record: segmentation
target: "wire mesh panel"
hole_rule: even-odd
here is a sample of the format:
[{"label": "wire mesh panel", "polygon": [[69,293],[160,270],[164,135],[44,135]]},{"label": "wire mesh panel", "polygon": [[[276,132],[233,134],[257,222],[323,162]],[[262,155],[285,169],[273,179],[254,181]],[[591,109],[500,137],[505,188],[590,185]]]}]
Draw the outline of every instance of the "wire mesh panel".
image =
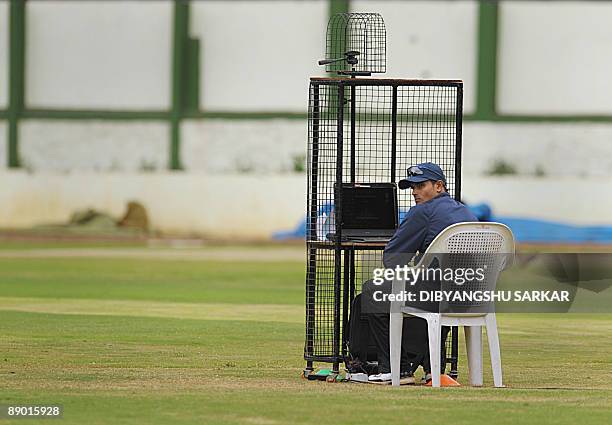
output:
[{"label": "wire mesh panel", "polygon": [[382,16],[377,13],[342,13],[332,16],[328,24],[326,39],[326,54],[327,60],[320,63],[326,65],[326,71],[331,72],[349,74],[368,75],[372,73],[386,73],[386,29]]},{"label": "wire mesh panel", "polygon": [[334,251],[329,249],[322,249],[310,248],[308,253],[307,290],[306,305],[307,321],[306,326],[307,342],[305,348],[305,359],[315,358],[319,360],[326,360],[333,361],[334,349],[339,343],[334,337],[334,324],[338,319],[335,315],[334,272]]},{"label": "wire mesh panel", "polygon": [[[439,164],[447,176],[449,194],[459,200],[461,187],[460,174],[462,99],[462,81],[439,80],[343,79],[312,78],[309,87],[307,228],[308,264],[307,278],[305,359],[337,362],[342,361],[343,349],[342,345],[350,302],[354,294],[359,292],[363,282],[371,278],[373,268],[382,266],[382,244],[376,248],[342,241],[342,227],[336,217],[342,217],[342,183],[394,183],[406,177],[406,170],[409,166],[429,161]],[[414,202],[409,190],[398,190],[399,222]],[[334,234],[333,240],[328,236]]]},{"label": "wire mesh panel", "polygon": [[[347,314],[350,308],[350,304],[356,293],[360,293],[362,284],[371,278],[373,269],[382,267],[382,250],[363,249],[342,251],[341,271],[343,276],[339,289],[343,295],[338,299],[334,298],[336,289],[334,278],[335,251],[333,246],[314,245],[309,248],[308,260],[306,308],[307,312],[305,356],[307,360],[327,361],[331,362],[343,360],[337,356],[346,355],[346,347],[341,344],[346,341],[345,322],[349,321]],[[334,332],[336,324],[342,324],[339,334],[335,337]]]},{"label": "wire mesh panel", "polygon": [[[445,85],[441,82],[435,85],[398,86],[397,105],[398,114],[397,125],[396,175],[404,179],[407,168],[412,165],[429,161],[438,164],[445,173],[447,180],[447,189],[450,195],[456,199],[460,199],[460,168],[461,130],[462,108],[462,83]],[[399,206],[405,210],[412,206],[414,202],[408,191],[400,191]]]},{"label": "wire mesh panel", "polygon": [[[405,177],[406,170],[409,166],[428,161],[437,163],[446,174],[449,194],[458,200],[460,196],[460,166],[462,99],[462,81],[433,80],[313,79],[310,84],[309,111],[308,165],[308,234],[310,240],[324,240],[327,233],[335,231],[334,210],[334,186],[337,182],[352,183],[396,182]],[[398,191],[398,203],[401,216],[415,203],[408,190]]]}]

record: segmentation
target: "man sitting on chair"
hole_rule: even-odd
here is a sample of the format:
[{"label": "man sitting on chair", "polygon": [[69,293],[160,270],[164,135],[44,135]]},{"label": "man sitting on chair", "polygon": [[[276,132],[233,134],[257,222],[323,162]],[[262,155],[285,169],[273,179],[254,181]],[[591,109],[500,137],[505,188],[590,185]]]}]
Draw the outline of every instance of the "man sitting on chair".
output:
[{"label": "man sitting on chair", "polygon": [[[411,189],[416,205],[410,209],[394,235],[385,247],[383,261],[385,268],[394,268],[398,265],[404,265],[414,258],[416,263],[437,235],[448,226],[462,222],[478,221],[466,206],[450,197],[446,189],[446,178],[442,170],[437,164],[428,162],[407,168],[407,178],[397,183],[400,189]],[[386,281],[381,285],[377,285],[370,280],[363,284],[362,293],[362,311],[367,314],[371,334],[377,347],[378,364],[380,373],[369,377],[369,381],[391,381],[389,334],[389,302],[374,301],[374,292],[391,293],[392,281]],[[403,375],[411,375],[421,363],[426,374],[425,380],[430,379],[427,327],[426,320],[419,318],[404,318],[401,370]],[[442,333],[442,348],[450,328],[445,327]]]}]

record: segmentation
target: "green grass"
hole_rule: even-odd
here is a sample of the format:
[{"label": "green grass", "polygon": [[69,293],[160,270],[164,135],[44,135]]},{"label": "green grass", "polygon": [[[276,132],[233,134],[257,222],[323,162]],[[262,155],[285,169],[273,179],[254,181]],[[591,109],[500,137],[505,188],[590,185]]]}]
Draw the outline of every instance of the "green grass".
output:
[{"label": "green grass", "polygon": [[301,263],[212,262],[142,260],[102,259],[91,258],[75,259],[71,258],[9,259],[0,258],[0,293],[6,296],[118,300],[174,301],[183,302],[223,302],[245,304],[304,304],[304,290],[303,285],[305,265]]},{"label": "green grass", "polygon": [[[197,261],[93,258],[0,258],[0,403],[59,403],[65,406],[63,424],[288,424],[420,423],[433,424],[513,423],[540,424],[603,424],[612,422],[612,316],[603,314],[503,314],[498,316],[506,389],[493,389],[489,363],[485,358],[485,388],[466,387],[434,389],[417,386],[397,388],[352,384],[332,384],[304,381],[298,377],[302,368],[303,334],[304,264],[300,262]],[[464,382],[467,374],[464,350],[460,344],[460,382]],[[32,420],[13,423],[37,423]]]}]

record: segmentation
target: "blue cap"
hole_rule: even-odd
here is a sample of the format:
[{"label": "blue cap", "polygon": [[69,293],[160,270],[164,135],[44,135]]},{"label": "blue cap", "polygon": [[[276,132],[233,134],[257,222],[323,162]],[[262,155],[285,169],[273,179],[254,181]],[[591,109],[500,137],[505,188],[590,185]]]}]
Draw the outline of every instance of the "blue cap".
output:
[{"label": "blue cap", "polygon": [[430,162],[424,162],[426,163],[417,164],[416,166],[412,166],[407,169],[407,178],[399,181],[397,186],[401,189],[405,189],[410,188],[411,184],[418,183],[430,180],[435,181],[442,181],[446,187],[447,184],[445,175],[441,168],[437,164]]}]

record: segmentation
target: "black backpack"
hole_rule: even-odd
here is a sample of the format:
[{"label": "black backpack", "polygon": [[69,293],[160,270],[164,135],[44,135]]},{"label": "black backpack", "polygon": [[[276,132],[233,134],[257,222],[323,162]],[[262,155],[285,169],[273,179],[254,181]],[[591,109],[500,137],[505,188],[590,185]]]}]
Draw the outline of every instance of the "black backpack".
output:
[{"label": "black backpack", "polygon": [[[371,334],[367,316],[362,313],[361,302],[361,294],[357,294],[351,304],[348,327],[348,355],[345,361],[346,370],[351,373],[365,373],[369,375],[378,374],[377,348]],[[427,338],[427,327],[424,320],[418,322],[417,328],[413,328],[411,333],[403,332],[403,344],[413,351],[409,360],[412,364],[411,373],[422,365],[429,370],[429,356],[426,344]],[[441,339],[441,370],[444,374],[446,360],[446,341],[450,328],[443,325]],[[418,346],[425,351],[418,350]]]},{"label": "black backpack", "polygon": [[361,310],[361,294],[357,294],[351,304],[348,328],[348,355],[345,361],[345,365],[348,372],[353,373],[365,373],[369,375],[378,373],[377,352],[376,346],[373,339],[370,335],[370,330],[368,320]]}]

